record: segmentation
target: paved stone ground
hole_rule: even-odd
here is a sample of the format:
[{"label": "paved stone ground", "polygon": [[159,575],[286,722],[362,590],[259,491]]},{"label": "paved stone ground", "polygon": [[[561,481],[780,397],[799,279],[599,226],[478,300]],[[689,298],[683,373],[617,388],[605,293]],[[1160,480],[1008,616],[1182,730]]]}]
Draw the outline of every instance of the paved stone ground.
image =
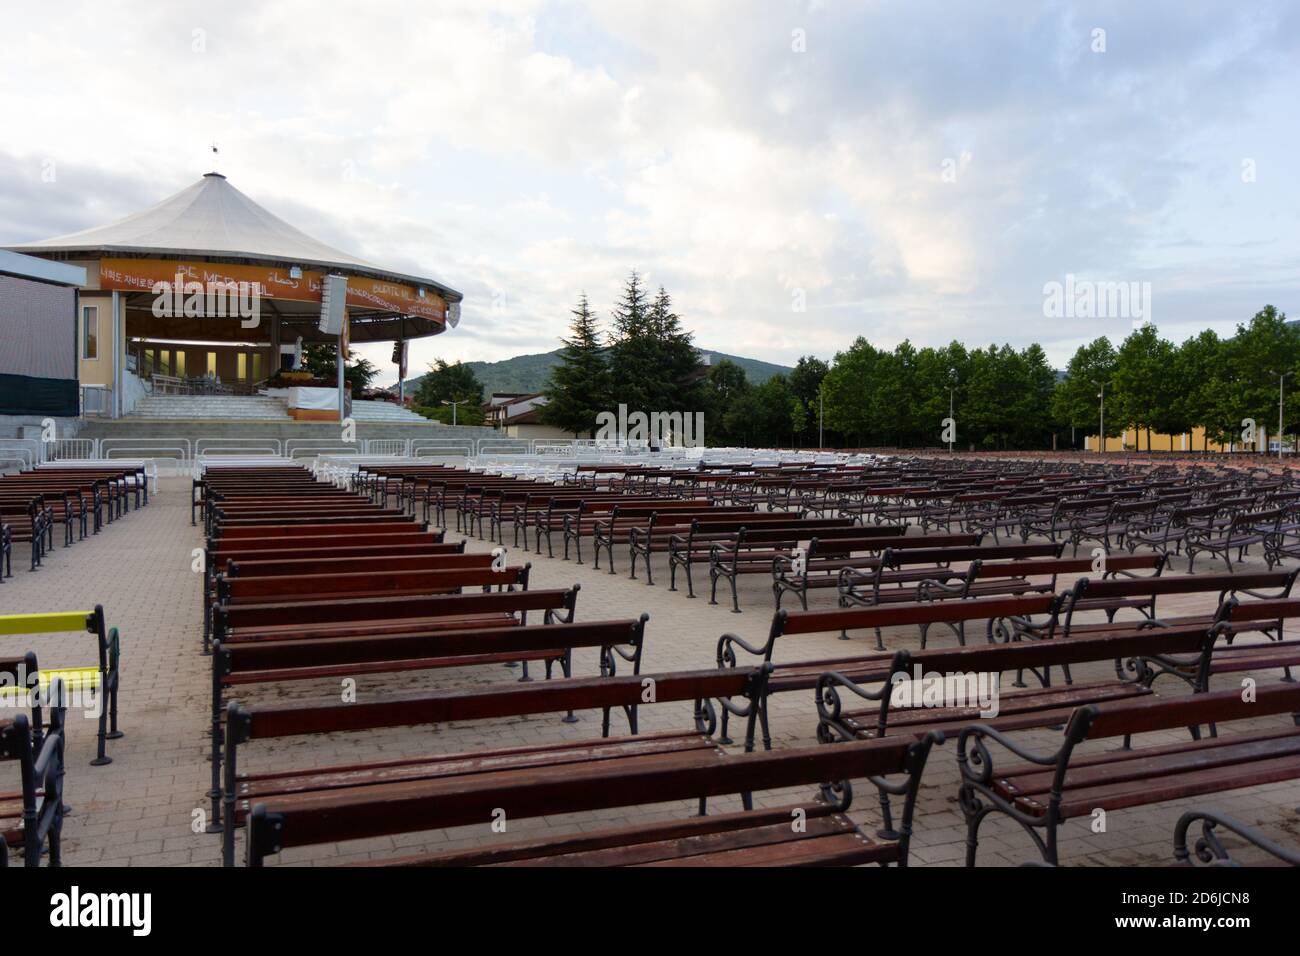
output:
[{"label": "paved stone ground", "polygon": [[[94,722],[72,716],[66,798],[75,811],[65,823],[65,856],[70,865],[217,865],[220,838],[191,830],[206,804],[210,659],[200,655],[200,576],[191,570],[191,551],[202,544],[200,531],[190,526],[186,480],[165,479],[151,504],[68,549],[57,547],[40,571],[30,574],[23,563],[0,587],[0,613],[82,609],[100,602],[123,635],[122,722],[126,737],[110,743],[111,766],[89,767],[94,751]],[[625,554],[618,555],[621,572],[612,576],[576,562],[532,556],[534,588],[583,584],[578,606],[579,621],[650,614],[643,670],[647,673],[713,666],[717,637],[728,630],[761,643],[771,620],[771,591],[758,575],[741,584],[742,615],[668,589],[665,562],[656,564],[656,587],[627,579]],[[1061,831],[1063,864],[1157,865],[1170,862],[1173,824],[1186,806],[1210,806],[1231,814],[1289,845],[1300,845],[1300,785],[1293,782],[1110,814],[1105,833],[1092,833],[1086,820],[1070,822]],[[341,763],[366,754],[388,757],[587,738],[599,734],[599,714],[586,712],[575,725],[547,716],[251,744],[240,756],[248,770]],[[955,865],[964,861],[964,828],[956,797],[955,747],[950,743],[933,751],[925,776],[912,851],[912,865]],[[287,851],[277,862],[288,865],[330,864],[496,839],[486,821],[480,826]],[[587,829],[691,811],[683,804],[509,822],[511,839],[545,828]],[[777,695],[771,705],[774,746],[812,745],[816,721],[811,692]],[[90,663],[95,652],[89,635],[38,635],[0,640],[4,653],[34,649],[45,667]],[[361,695],[399,689],[474,685],[513,679],[518,672],[494,667],[438,672],[387,683],[375,677],[358,683]],[[1009,865],[1037,858],[1028,838],[1016,825],[993,817],[982,829],[980,864]],[[802,637],[787,659],[813,655],[831,657],[872,647],[869,636],[858,634],[847,644],[829,636]],[[689,726],[689,704],[642,708],[644,730]],[[259,688],[246,699],[265,700],[338,694],[336,681],[291,688]],[[860,780],[851,817],[873,828],[880,820],[873,787]],[[1198,596],[1161,605],[1170,614],[1206,609],[1214,598]],[[1019,738],[1040,751],[1052,750],[1060,735],[1043,730]],[[780,805],[809,797],[805,790],[759,795],[759,804]],[[885,634],[890,648],[918,646],[914,628]],[[578,653],[574,675],[595,674],[595,653]],[[1113,672],[1108,664],[1076,669],[1076,678],[1101,678]],[[830,607],[834,600],[826,593],[814,596],[813,606]],[[1184,691],[1167,680],[1158,686],[1164,694]],[[718,809],[738,808],[739,800],[718,800]],[[1174,742],[1186,739],[1182,732],[1155,736]],[[1222,566],[1202,559],[1197,571]],[[472,551],[491,547],[471,538]],[[1275,672],[1253,675],[1262,680],[1277,679]],[[1224,677],[1216,690],[1236,683]]]}]

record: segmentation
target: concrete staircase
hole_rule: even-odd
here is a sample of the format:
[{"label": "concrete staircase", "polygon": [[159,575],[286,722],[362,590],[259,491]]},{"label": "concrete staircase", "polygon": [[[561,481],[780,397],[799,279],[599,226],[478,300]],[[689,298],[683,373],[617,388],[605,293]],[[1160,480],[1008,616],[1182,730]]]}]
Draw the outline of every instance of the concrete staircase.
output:
[{"label": "concrete staircase", "polygon": [[424,424],[430,421],[420,415],[390,402],[380,401],[354,400],[351,407],[352,417],[355,422]]},{"label": "concrete staircase", "polygon": [[291,422],[284,402],[280,399],[264,396],[209,395],[205,396],[181,395],[149,395],[141,399],[127,420],[174,421],[244,421]]}]

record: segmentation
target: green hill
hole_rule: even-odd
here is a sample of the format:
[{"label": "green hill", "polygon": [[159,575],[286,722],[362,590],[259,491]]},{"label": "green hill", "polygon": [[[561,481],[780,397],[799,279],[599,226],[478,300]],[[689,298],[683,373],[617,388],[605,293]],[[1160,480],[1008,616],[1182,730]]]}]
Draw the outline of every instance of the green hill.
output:
[{"label": "green hill", "polygon": [[[559,350],[547,353],[527,354],[496,362],[466,362],[483,384],[485,397],[495,392],[510,393],[536,393],[543,389],[551,368],[558,362]],[[789,367],[701,348],[701,354],[709,357],[713,365],[726,358],[743,368],[751,384],[760,384],[777,374],[787,374],[793,370]],[[408,394],[418,387],[419,378],[408,381]]]}]

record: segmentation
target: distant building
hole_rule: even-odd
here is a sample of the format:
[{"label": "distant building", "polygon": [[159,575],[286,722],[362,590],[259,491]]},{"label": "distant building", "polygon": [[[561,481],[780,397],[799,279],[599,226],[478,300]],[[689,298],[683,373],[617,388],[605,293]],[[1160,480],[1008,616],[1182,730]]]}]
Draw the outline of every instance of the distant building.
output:
[{"label": "distant building", "polygon": [[0,249],[0,416],[15,426],[38,424],[43,418],[76,418],[80,412],[78,358],[93,361],[109,346],[92,334],[78,336],[78,287],[86,282],[86,269]]},{"label": "distant building", "polygon": [[[1150,451],[1199,452],[1207,450],[1205,442],[1205,429],[1198,427],[1191,432],[1178,435],[1159,434],[1153,431],[1150,436]],[[1111,436],[1106,439],[1105,452],[1137,451],[1147,451],[1147,436],[1146,431],[1129,426],[1122,436]],[[1085,437],[1084,444],[1085,451],[1097,451],[1098,439],[1095,434]],[[1208,451],[1217,452],[1234,450],[1211,439],[1208,443]],[[1244,450],[1239,444],[1235,450]]]},{"label": "distant building", "polygon": [[547,438],[569,439],[584,437],[541,422],[540,412],[549,400],[542,393],[493,393],[482,407],[487,424],[497,429],[505,437],[526,439]]}]

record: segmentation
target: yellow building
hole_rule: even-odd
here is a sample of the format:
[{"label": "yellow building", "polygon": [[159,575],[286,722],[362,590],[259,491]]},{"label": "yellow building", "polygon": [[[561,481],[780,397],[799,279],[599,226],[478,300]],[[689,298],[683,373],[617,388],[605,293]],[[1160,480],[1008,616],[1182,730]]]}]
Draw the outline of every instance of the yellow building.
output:
[{"label": "yellow building", "polygon": [[[1210,440],[1207,447],[1205,440],[1205,430],[1199,427],[1190,432],[1177,435],[1151,433],[1149,437],[1151,452],[1215,452],[1248,450],[1250,446],[1237,445],[1235,448]],[[1145,430],[1129,427],[1122,436],[1108,437],[1104,448],[1105,452],[1148,451],[1148,436]],[[1090,435],[1085,440],[1085,450],[1097,452],[1098,436]],[[1263,433],[1260,440],[1268,442],[1268,435]]]}]

